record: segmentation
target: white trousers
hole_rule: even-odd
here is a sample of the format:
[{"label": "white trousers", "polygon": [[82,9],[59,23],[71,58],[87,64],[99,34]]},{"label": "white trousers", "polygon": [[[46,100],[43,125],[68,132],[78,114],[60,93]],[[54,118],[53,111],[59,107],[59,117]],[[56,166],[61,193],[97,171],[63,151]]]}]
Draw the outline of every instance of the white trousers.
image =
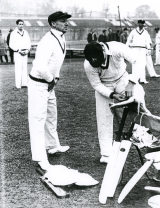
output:
[{"label": "white trousers", "polygon": [[28,79],[27,64],[28,57],[27,55],[23,56],[16,52],[14,54],[15,70],[15,84],[17,88],[21,88],[23,86],[27,86]]},{"label": "white trousers", "polygon": [[154,68],[152,59],[151,55],[147,55],[146,58],[146,68],[148,72],[151,77],[157,75]]},{"label": "white trousers", "polygon": [[28,115],[29,123],[30,139],[32,156],[32,160],[37,161],[44,161],[48,160],[47,156],[46,149],[57,147],[60,145],[57,130],[57,108],[55,92],[54,90],[48,92],[48,84],[42,83],[41,83],[34,81],[29,78],[28,87]]},{"label": "white trousers", "polygon": [[131,48],[136,58],[136,64],[133,65],[132,70],[132,74],[141,82],[145,82],[146,80],[146,74],[145,70],[146,64],[146,49],[144,48]]},{"label": "white trousers", "polygon": [[160,43],[158,44],[156,44],[156,57],[155,64],[158,64],[159,66],[160,62]]},{"label": "white trousers", "polygon": [[[97,126],[99,143],[100,147],[100,151],[101,155],[105,156],[109,156],[110,155],[112,150],[113,136],[113,114],[110,109],[109,104],[113,102],[113,100],[105,97],[96,91],[95,93],[96,103],[96,110]],[[128,75],[126,72],[118,81],[114,83],[109,85],[104,85],[110,88],[111,90],[115,90],[115,92],[124,94],[126,85],[128,84]]]}]

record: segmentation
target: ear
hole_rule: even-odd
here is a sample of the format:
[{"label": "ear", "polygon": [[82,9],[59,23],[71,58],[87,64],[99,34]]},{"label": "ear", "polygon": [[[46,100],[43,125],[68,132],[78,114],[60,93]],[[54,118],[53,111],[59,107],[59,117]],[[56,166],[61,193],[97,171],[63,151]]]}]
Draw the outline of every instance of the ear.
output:
[{"label": "ear", "polygon": [[56,22],[52,21],[51,24],[51,26],[55,28],[56,26]]}]

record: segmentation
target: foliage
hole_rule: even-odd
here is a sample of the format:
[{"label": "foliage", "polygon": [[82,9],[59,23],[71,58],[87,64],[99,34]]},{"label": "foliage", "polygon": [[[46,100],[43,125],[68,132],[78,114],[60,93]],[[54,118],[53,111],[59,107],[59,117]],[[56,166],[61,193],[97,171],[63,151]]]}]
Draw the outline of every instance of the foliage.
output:
[{"label": "foliage", "polygon": [[137,7],[135,11],[135,17],[138,18],[158,18],[157,14],[153,11],[151,9],[149,5],[142,5],[138,7]]}]

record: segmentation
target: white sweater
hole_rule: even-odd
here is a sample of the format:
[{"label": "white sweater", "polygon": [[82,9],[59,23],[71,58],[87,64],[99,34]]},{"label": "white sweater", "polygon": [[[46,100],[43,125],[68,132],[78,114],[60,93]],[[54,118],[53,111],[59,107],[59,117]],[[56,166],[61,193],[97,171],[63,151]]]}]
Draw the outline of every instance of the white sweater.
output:
[{"label": "white sweater", "polygon": [[63,63],[65,56],[66,51],[66,47],[65,38],[62,32],[56,31],[58,30],[51,29],[51,31],[47,32],[40,41],[37,47],[35,58],[35,59],[33,62],[33,67],[30,74],[35,77],[37,78],[44,79],[49,82],[51,82],[55,77],[59,77],[60,69]]},{"label": "white sweater", "polygon": [[[112,55],[110,56],[108,69],[97,68],[93,68],[87,60],[84,61],[84,68],[87,76],[93,88],[101,94],[106,97],[109,97],[112,91],[110,89],[107,85],[114,84],[117,80],[121,78],[126,71],[126,64],[124,60],[127,60],[129,63],[134,64],[136,63],[136,60],[132,51],[129,47],[122,43],[113,41],[107,43],[109,47],[109,51],[110,51]],[[137,81],[133,76],[129,79],[135,82]]]}]

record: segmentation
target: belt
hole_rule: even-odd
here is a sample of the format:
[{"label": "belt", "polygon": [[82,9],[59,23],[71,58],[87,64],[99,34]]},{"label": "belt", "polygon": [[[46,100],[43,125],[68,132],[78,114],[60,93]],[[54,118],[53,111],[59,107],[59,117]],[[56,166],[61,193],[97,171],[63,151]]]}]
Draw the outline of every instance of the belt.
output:
[{"label": "belt", "polygon": [[132,48],[143,48],[148,49],[144,46],[129,46]]},{"label": "belt", "polygon": [[45,81],[47,80],[37,78],[32,76],[32,75],[29,74],[29,77],[33,80],[37,82],[45,83],[49,84],[49,82]]}]

